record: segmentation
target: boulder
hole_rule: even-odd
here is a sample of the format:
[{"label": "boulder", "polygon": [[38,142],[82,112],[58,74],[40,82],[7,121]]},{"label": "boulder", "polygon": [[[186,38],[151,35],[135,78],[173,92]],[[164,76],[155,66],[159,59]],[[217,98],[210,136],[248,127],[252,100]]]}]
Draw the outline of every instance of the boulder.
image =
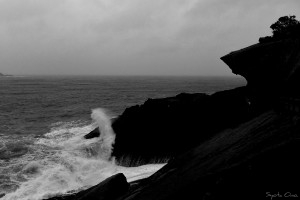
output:
[{"label": "boulder", "polygon": [[85,139],[91,139],[97,137],[99,137],[101,133],[100,132],[99,128],[98,127],[96,128],[84,136]]}]

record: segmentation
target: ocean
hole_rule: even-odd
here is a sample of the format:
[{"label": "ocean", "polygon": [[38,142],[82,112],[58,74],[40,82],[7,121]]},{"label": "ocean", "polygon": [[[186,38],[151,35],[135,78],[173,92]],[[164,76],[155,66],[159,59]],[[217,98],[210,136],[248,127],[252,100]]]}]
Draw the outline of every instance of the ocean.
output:
[{"label": "ocean", "polygon": [[37,200],[59,195],[68,194],[85,189],[98,183],[108,177],[119,172],[124,173],[129,181],[149,176],[162,167],[165,164],[154,164],[137,167],[124,167],[116,165],[113,159],[109,159],[114,134],[111,128],[106,134],[111,140],[109,145],[103,143],[103,138],[94,138],[86,141],[83,136],[98,126],[110,125],[110,119],[119,115],[128,107],[145,102],[149,98],[162,98],[176,95],[183,92],[188,93],[212,93],[245,85],[245,80],[239,77],[158,77],[134,76],[130,77],[122,76],[117,77],[109,76],[22,76],[17,77],[0,77],[0,197],[6,200],[23,199]]}]

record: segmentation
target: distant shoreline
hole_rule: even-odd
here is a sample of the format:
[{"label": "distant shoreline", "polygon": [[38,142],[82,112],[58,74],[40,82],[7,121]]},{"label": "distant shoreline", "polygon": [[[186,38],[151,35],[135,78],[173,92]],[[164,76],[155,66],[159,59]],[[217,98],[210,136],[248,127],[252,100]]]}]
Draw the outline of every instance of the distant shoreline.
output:
[{"label": "distant shoreline", "polygon": [[239,78],[243,79],[243,77],[235,75],[230,76],[224,75],[225,76],[213,75],[206,75],[208,76],[200,75],[189,76],[187,75],[173,75],[167,76],[169,75],[9,75],[1,74],[0,72],[0,77],[3,76],[25,77],[72,77],[70,78],[77,77],[93,77],[97,78],[101,77],[110,78]]},{"label": "distant shoreline", "polygon": [[8,75],[0,73],[0,77],[13,77],[13,75]]}]

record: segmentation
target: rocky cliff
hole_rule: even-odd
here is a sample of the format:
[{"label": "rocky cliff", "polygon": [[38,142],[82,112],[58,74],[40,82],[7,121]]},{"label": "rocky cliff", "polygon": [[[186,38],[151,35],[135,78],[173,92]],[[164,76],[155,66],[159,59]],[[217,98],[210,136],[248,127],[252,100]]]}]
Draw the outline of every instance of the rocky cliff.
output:
[{"label": "rocky cliff", "polygon": [[295,96],[299,97],[300,93],[298,86],[300,83],[300,39],[286,39],[273,42],[258,44],[233,52],[221,58],[231,69],[233,73],[244,76],[248,83],[248,87],[266,97],[267,95],[276,96]]},{"label": "rocky cliff", "polygon": [[[299,81],[300,47],[298,39],[290,39],[271,43],[254,45],[227,55],[221,58],[227,63],[234,73],[244,76],[248,82],[246,94],[252,96],[249,101],[251,104],[253,98],[266,108],[265,112],[258,106],[261,113],[247,121],[218,133],[189,151],[178,156],[150,178],[147,184],[141,185],[139,189],[129,193],[121,198],[126,200],[139,199],[263,199],[274,197],[300,197],[299,182],[300,178],[299,164],[300,140],[299,90]],[[232,115],[229,111],[228,118]]]},{"label": "rocky cliff", "polygon": [[117,135],[113,152],[113,156],[120,160],[129,158],[133,162],[125,162],[134,165],[136,159],[141,163],[150,163],[157,160],[167,158],[171,158],[191,148],[212,137],[217,133],[225,129],[234,127],[253,118],[267,109],[278,104],[281,99],[289,97],[299,97],[299,88],[297,87],[300,83],[300,39],[286,39],[280,41],[258,44],[233,52],[221,58],[232,69],[233,73],[241,75],[247,80],[248,86],[220,92],[211,95],[201,94],[181,94],[174,97],[162,99],[149,99],[143,105],[139,105],[128,108],[113,124],[114,131]]},{"label": "rocky cliff", "polygon": [[[147,159],[156,155],[173,155],[168,164],[149,178],[133,183],[124,191],[112,199],[125,200],[133,200],[214,199],[271,199],[277,197],[289,197],[295,199],[300,197],[299,183],[300,177],[300,167],[299,160],[300,144],[299,83],[299,66],[300,58],[299,39],[273,42],[255,45],[232,53],[222,57],[234,73],[244,76],[248,81],[248,86],[218,93],[209,96],[202,94],[189,95],[185,94],[170,98],[157,100],[149,100],[143,105],[127,109],[120,118],[115,121],[114,126],[117,136],[114,154],[118,157],[123,155],[122,151],[134,157],[140,155]],[[97,189],[108,191],[104,185]],[[178,145],[183,143],[184,147],[180,146],[178,151]],[[147,151],[156,153],[147,155]],[[155,151],[154,146],[160,150]],[[135,137],[134,141],[128,140]],[[135,144],[139,142],[143,144]]]},{"label": "rocky cliff", "polygon": [[[299,40],[295,39],[255,45],[232,53],[222,57],[234,73],[244,76],[248,82],[246,94],[251,94],[250,103],[255,99],[257,105],[261,105],[265,107],[265,112],[258,106],[258,110],[262,112],[249,120],[233,127],[221,131],[196,147],[178,156],[150,178],[146,184],[142,185],[136,190],[125,195],[121,199],[131,200],[136,199],[251,199],[262,199],[280,197],[300,197],[300,191],[298,182],[300,178],[299,163],[300,138],[299,89],[298,81],[300,80],[299,71],[300,55]],[[228,112],[228,118],[232,114]]]},{"label": "rocky cliff", "polygon": [[218,92],[212,95],[200,94],[181,94],[174,97],[159,99],[149,99],[143,105],[127,108],[123,114],[113,123],[113,127],[116,134],[113,155],[118,160],[127,160],[130,165],[155,162],[160,159],[171,158],[198,145],[220,131],[229,128],[233,128],[261,113],[265,108],[265,106],[260,105],[258,100],[248,91],[246,87],[242,87],[226,91]]}]

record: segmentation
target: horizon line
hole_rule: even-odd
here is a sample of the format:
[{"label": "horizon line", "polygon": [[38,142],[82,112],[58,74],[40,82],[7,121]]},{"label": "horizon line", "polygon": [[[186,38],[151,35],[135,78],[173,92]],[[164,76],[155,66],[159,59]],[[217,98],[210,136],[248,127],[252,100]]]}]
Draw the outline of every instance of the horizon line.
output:
[{"label": "horizon line", "polygon": [[42,76],[47,77],[45,76],[52,77],[56,76],[59,77],[76,77],[74,76],[80,77],[78,76],[87,77],[85,76],[94,77],[240,77],[244,78],[242,76],[233,74],[229,75],[155,75],[139,74],[135,75],[121,74],[112,75],[114,74],[104,74],[106,75],[94,74],[3,74],[6,76],[14,76],[33,77]]}]

